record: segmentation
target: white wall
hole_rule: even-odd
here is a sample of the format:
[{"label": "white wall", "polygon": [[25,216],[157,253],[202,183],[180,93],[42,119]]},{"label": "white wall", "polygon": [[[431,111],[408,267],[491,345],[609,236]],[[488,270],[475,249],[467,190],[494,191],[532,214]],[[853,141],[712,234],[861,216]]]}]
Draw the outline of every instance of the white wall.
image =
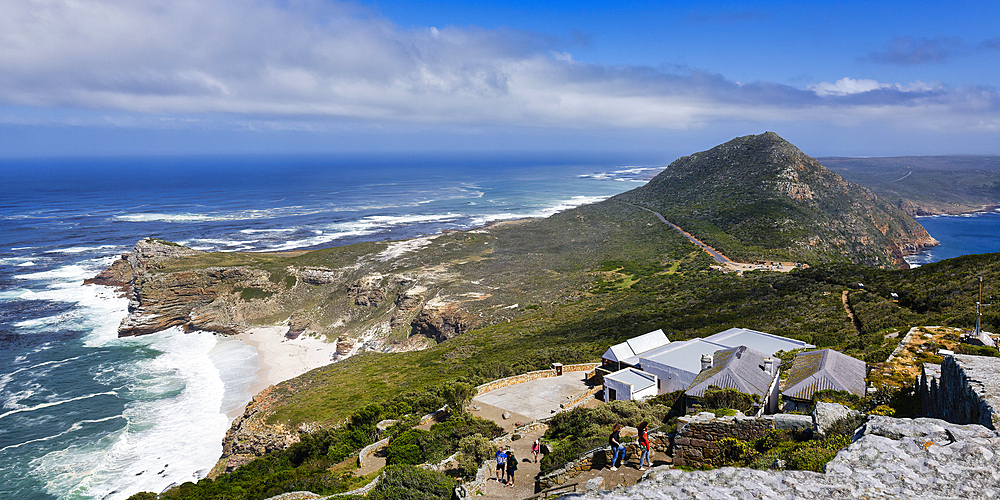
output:
[{"label": "white wall", "polygon": [[643,371],[655,375],[659,381],[659,386],[658,394],[662,394],[672,392],[679,390],[686,390],[694,380],[698,373],[691,373],[681,369],[656,363],[643,358],[642,363]]},{"label": "white wall", "polygon": [[614,389],[616,392],[615,400],[628,400],[632,399],[632,386],[628,384],[605,377],[604,382],[604,388],[605,386],[604,394],[605,402],[609,402],[611,401],[609,393],[609,389]]}]

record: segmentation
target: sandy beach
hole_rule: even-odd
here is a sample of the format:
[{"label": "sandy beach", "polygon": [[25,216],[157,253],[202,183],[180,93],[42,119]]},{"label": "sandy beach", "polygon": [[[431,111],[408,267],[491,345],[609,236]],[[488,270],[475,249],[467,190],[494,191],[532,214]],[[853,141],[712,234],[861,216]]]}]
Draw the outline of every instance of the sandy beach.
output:
[{"label": "sandy beach", "polygon": [[259,367],[257,372],[258,380],[248,391],[254,395],[271,385],[290,379],[314,369],[331,363],[336,352],[336,343],[313,337],[300,336],[296,339],[287,339],[284,334],[288,331],[288,326],[257,327],[246,333],[239,334],[235,337],[257,350]]}]

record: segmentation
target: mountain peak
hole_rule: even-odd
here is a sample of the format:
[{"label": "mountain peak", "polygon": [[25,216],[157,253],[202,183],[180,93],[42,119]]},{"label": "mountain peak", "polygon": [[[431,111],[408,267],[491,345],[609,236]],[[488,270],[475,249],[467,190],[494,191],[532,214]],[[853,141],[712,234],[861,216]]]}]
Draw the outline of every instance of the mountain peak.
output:
[{"label": "mountain peak", "polygon": [[862,186],[847,182],[774,132],[738,137],[711,149],[680,158],[644,186],[618,196],[618,200],[640,205],[657,211],[731,257],[743,260],[849,261],[882,266],[906,266],[901,256],[935,243],[922,227],[899,209],[880,200]]}]

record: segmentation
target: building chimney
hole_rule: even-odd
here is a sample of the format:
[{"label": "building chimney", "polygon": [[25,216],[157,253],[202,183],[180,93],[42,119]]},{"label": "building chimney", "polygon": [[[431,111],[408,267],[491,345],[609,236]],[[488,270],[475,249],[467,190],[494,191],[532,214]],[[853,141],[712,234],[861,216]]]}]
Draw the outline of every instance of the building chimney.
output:
[{"label": "building chimney", "polygon": [[701,370],[703,371],[712,367],[713,365],[713,354],[703,354],[701,358]]},{"label": "building chimney", "polygon": [[771,357],[764,357],[764,371],[769,374],[774,375],[774,359]]}]

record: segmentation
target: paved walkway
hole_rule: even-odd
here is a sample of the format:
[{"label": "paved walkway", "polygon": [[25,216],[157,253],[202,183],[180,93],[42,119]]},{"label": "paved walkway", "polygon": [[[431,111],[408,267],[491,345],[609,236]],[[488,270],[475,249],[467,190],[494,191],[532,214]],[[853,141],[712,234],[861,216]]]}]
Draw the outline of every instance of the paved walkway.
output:
[{"label": "paved walkway", "polygon": [[523,499],[535,495],[535,479],[540,470],[538,463],[533,462],[533,457],[530,451],[531,446],[534,441],[542,436],[547,428],[543,427],[525,435],[523,439],[512,442],[509,446],[518,462],[518,469],[515,475],[514,487],[509,487],[506,482],[496,481],[495,468],[493,478],[488,480],[483,490],[483,496],[475,496],[475,498],[492,499]]},{"label": "paved walkway", "polygon": [[586,372],[565,372],[562,376],[541,378],[500,388],[477,396],[473,399],[473,404],[481,403],[506,410],[528,418],[524,421],[542,419],[550,416],[560,409],[560,405],[568,402],[585,392],[590,388],[585,381]]}]

